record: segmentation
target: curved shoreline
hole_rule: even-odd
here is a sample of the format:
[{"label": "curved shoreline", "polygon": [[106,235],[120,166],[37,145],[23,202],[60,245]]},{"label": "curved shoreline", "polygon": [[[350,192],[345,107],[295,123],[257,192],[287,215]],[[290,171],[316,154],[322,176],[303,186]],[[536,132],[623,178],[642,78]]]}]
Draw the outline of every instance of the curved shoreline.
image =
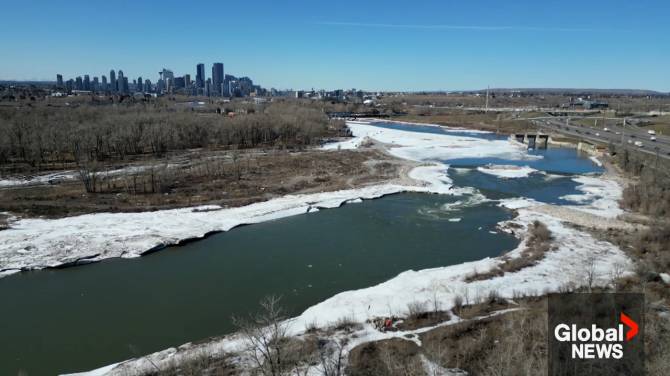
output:
[{"label": "curved shoreline", "polygon": [[[459,195],[472,192],[471,188],[453,188],[445,164],[416,165],[432,158],[436,152],[465,152],[475,155],[486,153],[524,159],[524,153],[519,146],[503,141],[474,141],[466,136],[417,134],[407,138],[409,132],[390,130],[380,131],[364,124],[352,123],[355,138],[328,147],[358,148],[367,137],[391,155],[413,162],[415,167],[403,170],[400,177],[391,182],[346,190],[285,196],[241,207],[226,209],[212,205],[145,213],[101,213],[51,220],[19,220],[18,228],[2,231],[14,239],[0,239],[0,264],[3,260],[3,251],[12,250],[19,256],[25,256],[20,247],[25,244],[32,245],[31,252],[59,249],[63,252],[47,253],[47,262],[42,259],[26,269],[73,266],[80,262],[89,263],[115,257],[131,258],[157,252],[169,246],[183,244],[238,227],[344,205],[403,192],[417,192]],[[581,282],[581,268],[589,257],[597,257],[600,277],[596,284],[606,285],[608,272],[622,264],[629,271],[631,262],[616,246],[598,240],[563,223],[571,213],[547,209],[545,205],[529,199],[518,198],[501,200],[499,205],[519,213],[514,219],[499,224],[501,230],[513,233],[522,240],[519,246],[504,255],[511,258],[519,257],[526,244],[526,228],[533,220],[541,220],[557,237],[558,248],[536,264],[518,271],[483,280],[467,281],[467,276],[497,268],[503,261],[502,256],[455,265],[415,271],[409,270],[377,285],[361,289],[341,292],[313,306],[286,322],[292,335],[300,335],[309,326],[328,327],[344,316],[359,322],[404,312],[408,303],[415,301],[425,303],[438,298],[445,310],[451,309],[455,297],[470,294],[485,295],[493,291],[503,297],[511,298],[520,292],[529,295],[539,295]],[[152,371],[156,364],[163,366],[195,356],[203,349],[216,355],[226,352],[241,353],[244,343],[238,334],[233,334],[197,343],[189,343],[91,371],[88,375],[123,374],[127,369]],[[617,216],[611,205],[618,193],[598,196],[608,185],[595,183],[602,178],[592,178],[591,184],[584,179],[580,197],[597,197],[596,201],[585,208],[591,219],[599,216],[606,220]],[[383,334],[364,323],[358,342],[382,339],[396,334]],[[71,229],[68,234],[60,234],[60,242],[53,246],[52,230]],[[79,250],[76,256],[67,250]],[[16,262],[27,261],[18,256]]]},{"label": "curved shoreline", "polygon": [[[25,271],[83,265],[112,258],[134,258],[159,251],[169,246],[178,245],[183,241],[193,241],[202,239],[210,233],[228,231],[240,225],[251,224],[310,212],[311,208],[323,209],[340,207],[343,203],[355,200],[372,199],[395,193],[406,192],[423,192],[449,194],[463,194],[470,189],[451,189],[451,181],[446,175],[447,166],[441,163],[425,166],[417,148],[453,146],[457,148],[471,147],[472,138],[447,135],[430,135],[436,142],[427,140],[424,135],[403,131],[384,130],[391,135],[385,139],[374,139],[373,143],[379,149],[414,166],[410,171],[402,169],[399,177],[386,183],[345,190],[283,196],[266,201],[235,208],[223,208],[217,205],[207,205],[150,212],[116,213],[96,213],[56,219],[21,219],[12,223],[10,228],[2,231],[0,239],[0,278]],[[372,139],[368,133],[376,128],[350,122],[349,127],[359,126],[352,139],[327,145],[323,149],[337,149],[342,147],[356,150],[365,139]],[[479,140],[479,150],[497,145],[493,152],[519,158],[523,156],[520,148],[500,141]],[[396,142],[397,132],[408,136],[402,142],[410,142],[405,148]],[[462,130],[440,127],[457,132]]]},{"label": "curved shoreline", "polygon": [[[416,166],[400,179],[401,183],[387,183],[352,189],[308,194],[289,195],[236,208],[223,208],[211,205],[151,212],[129,213],[97,213],[51,220],[39,219],[25,219],[14,222],[11,228],[3,231],[0,240],[0,278],[24,271],[83,265],[112,258],[133,258],[160,251],[164,248],[202,239],[215,233],[226,232],[238,227],[311,212],[315,209],[330,209],[360,200],[373,199],[401,192],[419,192],[459,194],[446,188],[412,177],[432,175],[440,172],[422,173],[425,169],[446,171],[446,165]],[[416,185],[409,185],[410,180]]]},{"label": "curved shoreline", "polygon": [[[439,301],[441,310],[452,311],[456,296],[467,296],[475,301],[492,293],[507,299],[514,299],[517,295],[530,296],[540,296],[572,286],[583,286],[589,260],[593,260],[596,276],[593,286],[608,286],[612,270],[620,270],[624,273],[632,273],[633,263],[617,246],[596,239],[590,234],[580,231],[564,223],[567,218],[557,218],[541,209],[547,205],[529,199],[517,198],[501,200],[499,205],[517,212],[516,218],[499,223],[500,230],[513,233],[522,240],[516,248],[500,256],[450,266],[403,272],[392,278],[376,285],[356,290],[343,291],[307,309],[301,314],[285,321],[289,336],[301,336],[311,327],[330,328],[343,318],[361,323],[362,327],[350,335],[352,340],[346,347],[346,352],[365,342],[394,338],[417,331],[380,333],[368,320],[373,318],[403,315],[409,303],[416,302],[430,305],[434,301]],[[75,375],[124,375],[128,370],[152,372],[156,369],[195,359],[200,354],[206,353],[212,356],[233,355],[244,366],[245,339],[236,332],[222,337],[211,338],[205,341],[192,342]],[[467,281],[468,277],[474,274],[487,272],[499,266],[507,258],[518,258],[526,247],[527,237],[526,227],[535,220],[545,223],[555,237],[556,248],[547,254],[545,258],[534,264],[517,271],[481,280]],[[450,321],[436,326],[454,324]],[[427,331],[431,327],[418,330]]]},{"label": "curved shoreline", "polygon": [[[563,223],[574,218],[583,221],[584,216],[574,215],[582,212],[589,219],[598,218],[610,223],[618,213],[614,208],[620,189],[604,195],[614,182],[602,176],[589,181],[582,179],[581,196],[597,199],[586,207],[548,205],[523,198],[501,200],[500,205],[517,212],[516,218],[499,224],[502,230],[513,233],[522,240],[519,246],[504,255],[511,258],[519,257],[526,244],[527,227],[533,220],[542,220],[557,238],[557,248],[536,264],[524,268],[518,271],[487,279],[468,282],[467,278],[470,274],[485,272],[497,267],[504,260],[502,256],[455,265],[415,271],[406,271],[380,284],[362,289],[341,292],[305,310],[302,314],[286,321],[291,335],[300,335],[310,326],[326,327],[345,317],[363,323],[363,329],[355,333],[357,339],[349,345],[348,350],[360,343],[394,337],[396,333],[381,333],[365,322],[370,318],[386,316],[404,312],[409,302],[428,302],[432,299],[439,299],[444,310],[452,309],[454,297],[477,293],[484,296],[493,291],[505,298],[513,298],[516,294],[539,295],[558,290],[567,285],[579,285],[583,283],[582,268],[592,256],[597,262],[598,276],[596,284],[607,285],[610,271],[620,267],[629,272],[632,268],[632,262],[621,250],[612,244],[600,241],[589,235]],[[92,371],[85,375],[122,374],[127,370],[152,370],[155,364],[161,366],[191,359],[203,350],[213,354],[234,353],[241,354],[244,350],[244,340],[237,334],[232,334],[198,343],[189,343]],[[439,169],[447,169],[443,164],[424,167],[417,167],[409,171],[407,178],[430,185],[427,192],[452,193],[449,176],[438,174]],[[339,145],[356,148],[371,133],[365,124],[352,123],[358,128],[354,138]],[[414,155],[405,153],[402,146],[386,150],[393,155],[415,160]],[[383,137],[375,140],[388,146],[394,143]]]}]

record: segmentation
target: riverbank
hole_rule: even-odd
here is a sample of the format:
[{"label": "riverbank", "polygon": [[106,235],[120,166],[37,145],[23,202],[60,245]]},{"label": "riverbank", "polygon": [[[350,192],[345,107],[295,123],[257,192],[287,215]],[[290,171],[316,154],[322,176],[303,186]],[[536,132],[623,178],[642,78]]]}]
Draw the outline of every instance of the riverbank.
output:
[{"label": "riverbank", "polygon": [[[541,296],[553,291],[564,291],[584,286],[592,272],[595,278],[590,287],[610,285],[613,279],[631,272],[632,264],[622,251],[608,243],[599,240],[564,223],[564,218],[559,219],[536,210],[538,203],[523,199],[502,200],[499,205],[518,211],[515,219],[499,224],[502,230],[512,232],[523,241],[518,247],[504,256],[446,267],[415,271],[407,271],[388,281],[372,287],[340,293],[308,309],[299,316],[281,323],[285,328],[288,336],[300,342],[318,339],[331,345],[341,343],[344,364],[357,347],[367,343],[379,343],[393,339],[416,344],[422,354],[427,349],[418,338],[467,321],[484,320],[491,316],[504,315],[518,308],[515,304],[530,296]],[[137,373],[174,370],[200,359],[224,359],[239,371],[253,368],[246,337],[238,333],[198,343],[190,343],[100,369],[91,374],[122,375],[132,371]],[[526,230],[533,221],[542,221],[551,232],[553,249],[541,260],[518,271],[483,280],[468,281],[469,276],[488,273],[508,260],[520,258],[527,244]],[[402,322],[412,322],[413,307],[430,312],[445,312],[441,319],[431,319],[415,328],[404,328]],[[474,310],[477,305],[487,305],[491,297],[507,303],[469,319],[465,315],[466,310]],[[394,317],[394,326],[399,329],[391,331],[381,331],[373,324],[383,317]],[[321,371],[320,365],[312,366],[316,375]],[[311,367],[307,364],[303,364],[302,371]]]},{"label": "riverbank", "polygon": [[[397,339],[412,342],[422,348],[417,336],[463,321],[457,313],[459,304],[470,306],[482,303],[493,296],[510,301],[519,301],[520,297],[541,296],[549,292],[578,288],[588,283],[592,286],[609,286],[615,278],[632,272],[633,263],[617,246],[597,239],[573,226],[614,222],[620,212],[617,202],[622,191],[617,183],[607,178],[580,177],[579,193],[569,199],[586,205],[567,207],[543,204],[524,198],[498,200],[500,205],[517,213],[516,219],[499,224],[500,230],[510,232],[521,239],[521,244],[514,250],[502,256],[452,266],[416,271],[407,271],[379,285],[359,290],[342,292],[308,309],[299,316],[282,323],[290,337],[302,341],[318,336],[328,343],[338,342],[346,365],[347,357],[361,344]],[[370,142],[382,144],[391,155],[415,161],[423,161],[446,156],[494,156],[519,160],[531,158],[517,145],[504,141],[477,139],[460,134],[428,136],[389,129],[381,129],[362,123],[349,123],[355,138],[338,144],[328,145],[329,149],[357,148]],[[246,338],[239,333],[201,343],[191,343],[101,369],[92,374],[122,375],[131,370],[138,373],[172,369],[205,357],[209,359],[226,359],[240,369],[253,367]],[[490,278],[470,280],[470,276],[491,272],[510,260],[520,259],[528,243],[527,228],[536,221],[543,223],[553,235],[552,248],[543,258],[520,269]],[[417,329],[382,332],[373,323],[380,318],[391,317],[409,321],[411,305],[446,313],[443,318]],[[440,193],[464,193],[453,187],[443,164],[412,169],[408,175],[412,179],[423,181],[422,191]]]},{"label": "riverbank", "polygon": [[117,257],[132,258],[192,239],[201,238],[209,234],[229,230],[239,225],[256,223],[325,208],[337,207],[345,203],[406,191],[457,194],[473,191],[468,188],[452,189],[451,181],[446,174],[447,166],[440,163],[409,169],[428,160],[448,156],[490,156],[513,159],[534,159],[521,147],[503,140],[478,139],[458,131],[452,134],[431,134],[429,138],[419,133],[375,127],[361,123],[352,122],[347,124],[355,136],[350,139],[325,145],[320,153],[347,155],[368,147],[378,158],[366,161],[372,170],[395,159],[395,174],[385,179],[383,183],[363,185],[359,188],[282,196],[244,206],[229,208],[219,205],[212,205],[134,213],[97,213],[54,219],[21,218],[10,221],[0,240],[0,277],[27,270],[79,265]]}]

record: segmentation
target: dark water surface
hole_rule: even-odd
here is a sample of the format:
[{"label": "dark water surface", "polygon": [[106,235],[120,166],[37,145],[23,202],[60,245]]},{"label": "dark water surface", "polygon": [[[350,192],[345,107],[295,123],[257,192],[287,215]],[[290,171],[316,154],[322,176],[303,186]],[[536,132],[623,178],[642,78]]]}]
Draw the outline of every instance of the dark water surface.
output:
[{"label": "dark water surface", "polygon": [[[497,255],[516,246],[517,240],[506,234],[491,234],[497,223],[510,217],[510,213],[490,202],[444,213],[442,205],[464,198],[425,194],[399,194],[380,199],[239,228],[179,247],[174,247],[134,260],[117,259],[80,267],[17,274],[0,280],[0,375],[16,375],[20,369],[36,375],[87,370],[180,344],[232,331],[231,315],[244,315],[256,309],[258,300],[268,294],[282,295],[284,305],[293,315],[341,291],[366,287],[385,281],[403,271],[450,265]],[[449,222],[454,217],[462,218],[460,222]]]}]

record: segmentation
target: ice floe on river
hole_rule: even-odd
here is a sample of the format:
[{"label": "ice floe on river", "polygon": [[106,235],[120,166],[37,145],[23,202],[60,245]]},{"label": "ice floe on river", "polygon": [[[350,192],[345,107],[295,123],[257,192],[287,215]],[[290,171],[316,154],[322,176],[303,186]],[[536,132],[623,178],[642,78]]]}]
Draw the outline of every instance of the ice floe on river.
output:
[{"label": "ice floe on river", "polygon": [[521,178],[528,177],[532,173],[538,172],[539,171],[528,166],[501,165],[488,165],[484,166],[477,167],[477,170],[482,173],[496,176],[502,178]]},{"label": "ice floe on river", "polygon": [[472,136],[463,135],[464,131],[444,128],[444,134],[415,132],[385,128],[356,122],[349,122],[348,125],[354,137],[348,140],[325,145],[323,149],[349,149],[356,148],[365,143],[368,138],[388,146],[388,150],[391,154],[401,158],[417,161],[446,160],[460,158],[497,158],[515,160],[526,160],[539,159],[543,157],[528,154],[526,148],[521,144],[512,143],[507,140],[492,140],[475,136],[480,132],[469,132]]},{"label": "ice floe on river", "polygon": [[618,202],[622,196],[623,189],[616,181],[595,176],[578,176],[571,179],[580,184],[575,188],[583,193],[580,194],[566,195],[560,198],[577,203],[588,203],[588,205],[577,205],[571,206],[571,208],[608,218],[614,218],[623,213],[623,211],[619,206]]}]

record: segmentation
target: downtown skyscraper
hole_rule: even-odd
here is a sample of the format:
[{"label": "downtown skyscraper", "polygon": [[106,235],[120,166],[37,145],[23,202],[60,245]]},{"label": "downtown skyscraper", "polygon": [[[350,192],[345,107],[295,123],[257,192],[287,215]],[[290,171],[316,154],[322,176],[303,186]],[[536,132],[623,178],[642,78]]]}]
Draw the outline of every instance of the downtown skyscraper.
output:
[{"label": "downtown skyscraper", "polygon": [[198,63],[196,69],[196,86],[199,88],[204,88],[205,84],[206,77],[205,74],[205,65],[202,63]]},{"label": "downtown skyscraper", "polygon": [[116,75],[114,70],[110,70],[110,74],[109,89],[110,92],[116,92],[117,90],[117,86]]},{"label": "downtown skyscraper", "polygon": [[214,95],[219,96],[223,95],[222,85],[224,81],[224,67],[223,63],[214,63],[212,67],[212,91]]}]

